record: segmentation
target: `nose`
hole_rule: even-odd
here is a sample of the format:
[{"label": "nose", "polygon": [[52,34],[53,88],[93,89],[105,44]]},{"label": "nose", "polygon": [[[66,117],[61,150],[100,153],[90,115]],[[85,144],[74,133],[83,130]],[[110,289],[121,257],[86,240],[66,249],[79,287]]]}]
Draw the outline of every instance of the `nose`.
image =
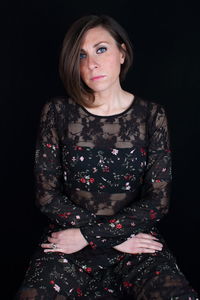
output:
[{"label": "nose", "polygon": [[87,60],[87,64],[89,69],[92,70],[96,68],[98,68],[98,63],[96,57],[92,56],[89,56],[88,54]]}]

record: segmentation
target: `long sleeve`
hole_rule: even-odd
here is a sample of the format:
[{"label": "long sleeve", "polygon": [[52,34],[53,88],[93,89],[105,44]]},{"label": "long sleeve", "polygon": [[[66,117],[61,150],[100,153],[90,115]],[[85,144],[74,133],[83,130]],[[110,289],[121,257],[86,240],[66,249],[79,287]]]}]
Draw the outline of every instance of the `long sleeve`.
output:
[{"label": "long sleeve", "polygon": [[139,200],[124,208],[118,213],[111,217],[103,217],[99,218],[96,224],[81,227],[81,232],[90,244],[94,246],[105,247],[111,247],[120,244],[132,235],[145,231],[150,228],[164,216],[168,211],[169,205],[171,178],[171,158],[169,134],[168,122],[165,110],[162,105],[157,104],[150,117],[148,123],[149,144],[147,150],[147,164],[144,176],[143,175],[141,192]]},{"label": "long sleeve", "polygon": [[36,202],[42,212],[53,222],[59,225],[63,228],[79,227],[95,220],[95,214],[83,209],[71,202],[67,195],[63,193],[63,172],[61,160],[61,150],[57,120],[57,114],[54,101],[53,99],[44,104],[41,114],[36,141],[35,160],[34,168],[35,180]]}]

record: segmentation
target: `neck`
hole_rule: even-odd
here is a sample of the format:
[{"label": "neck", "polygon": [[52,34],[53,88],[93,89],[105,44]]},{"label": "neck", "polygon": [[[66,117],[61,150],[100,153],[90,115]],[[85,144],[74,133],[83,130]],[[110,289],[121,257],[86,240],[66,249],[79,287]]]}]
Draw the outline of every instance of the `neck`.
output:
[{"label": "neck", "polygon": [[94,104],[99,106],[103,111],[108,112],[112,112],[113,110],[124,106],[124,100],[125,96],[127,93],[122,89],[120,85],[118,85],[118,86],[112,89],[106,90],[100,92],[96,92],[95,95],[95,100]]},{"label": "neck", "polygon": [[127,92],[121,89],[117,92],[108,92],[102,93],[97,96],[95,96],[95,104],[98,106],[93,108],[87,109],[91,112],[100,115],[111,115],[119,113],[127,109],[130,105],[134,98],[134,95]]},{"label": "neck", "polygon": [[118,102],[121,97],[122,93],[123,95],[123,90],[119,88],[118,90],[106,91],[102,91],[99,93],[95,93],[95,104],[104,106],[109,105],[107,106],[114,105],[116,101]]}]

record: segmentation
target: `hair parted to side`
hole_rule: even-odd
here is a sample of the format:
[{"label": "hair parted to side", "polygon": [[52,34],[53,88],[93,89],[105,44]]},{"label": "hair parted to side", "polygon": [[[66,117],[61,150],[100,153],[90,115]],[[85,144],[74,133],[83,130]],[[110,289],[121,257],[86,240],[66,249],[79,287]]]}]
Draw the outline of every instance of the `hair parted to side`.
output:
[{"label": "hair parted to side", "polygon": [[[132,64],[133,58],[133,54],[131,42],[126,32],[119,23],[109,16],[105,15],[87,15],[89,16],[84,16],[77,20],[71,25],[64,38],[60,55],[59,60],[59,72],[61,79],[68,94],[74,101],[84,106],[89,107],[94,107],[93,103],[94,101],[94,95],[93,90],[88,87],[82,80],[80,74],[80,53],[83,36],[88,30],[96,27],[100,26],[107,30],[115,40],[117,45],[121,51],[125,52],[125,61],[121,66],[120,79],[122,82],[126,75],[128,70]],[[120,45],[125,44],[125,49]]]}]

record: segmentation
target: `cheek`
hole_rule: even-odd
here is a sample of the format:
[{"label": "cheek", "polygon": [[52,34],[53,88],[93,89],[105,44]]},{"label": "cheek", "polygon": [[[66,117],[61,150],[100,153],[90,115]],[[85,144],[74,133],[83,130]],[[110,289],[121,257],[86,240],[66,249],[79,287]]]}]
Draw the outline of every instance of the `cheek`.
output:
[{"label": "cheek", "polygon": [[112,56],[108,57],[108,62],[107,64],[111,70],[119,70],[121,66],[120,59],[120,57],[118,56]]}]

